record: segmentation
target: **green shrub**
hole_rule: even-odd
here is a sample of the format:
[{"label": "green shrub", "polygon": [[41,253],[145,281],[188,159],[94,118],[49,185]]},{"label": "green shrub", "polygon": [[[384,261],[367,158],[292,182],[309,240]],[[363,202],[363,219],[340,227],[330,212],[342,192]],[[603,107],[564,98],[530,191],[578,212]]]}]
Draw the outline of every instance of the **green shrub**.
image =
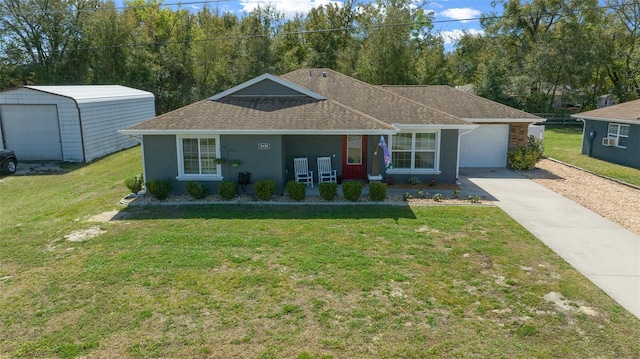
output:
[{"label": "green shrub", "polygon": [[362,191],[363,186],[361,182],[357,181],[346,181],[342,183],[343,191],[344,198],[350,201],[355,202],[360,198]]},{"label": "green shrub", "polygon": [[291,199],[298,201],[304,200],[306,195],[306,189],[307,187],[305,183],[298,182],[293,180],[292,180],[287,183],[285,190]]},{"label": "green shrub", "polygon": [[328,182],[324,182],[319,184],[319,189],[320,195],[324,200],[329,201],[333,200],[337,195],[337,185],[336,183]]},{"label": "green shrub", "polygon": [[228,200],[232,199],[236,196],[237,190],[237,183],[233,181],[223,181],[219,183],[218,188],[218,192],[221,197]]},{"label": "green shrub", "polygon": [[432,199],[436,202],[441,202],[443,199],[443,195],[439,193],[437,193],[433,195]]},{"label": "green shrub", "polygon": [[159,200],[165,200],[169,195],[171,191],[171,180],[167,179],[163,179],[157,180],[147,182],[146,185],[147,190],[151,195]]},{"label": "green shrub", "polygon": [[372,201],[380,201],[384,200],[387,196],[387,184],[378,182],[374,182],[369,184],[369,196]]},{"label": "green shrub", "polygon": [[188,192],[193,198],[198,199],[202,199],[206,197],[207,195],[207,188],[206,184],[198,182],[193,181],[189,181],[186,186]]},{"label": "green shrub", "polygon": [[254,186],[257,196],[260,200],[270,200],[273,195],[275,191],[276,184],[276,180],[259,180],[255,182]]},{"label": "green shrub", "polygon": [[533,169],[542,156],[544,151],[543,145],[541,140],[537,140],[534,136],[529,136],[528,139],[527,145],[508,151],[508,161],[509,167],[515,170],[529,170]]},{"label": "green shrub", "polygon": [[408,183],[414,185],[420,184],[422,183],[421,179],[417,176],[412,176],[408,178]]},{"label": "green shrub", "polygon": [[141,190],[144,183],[143,176],[144,175],[140,174],[133,177],[125,179],[124,182],[125,186],[133,193],[137,193]]},{"label": "green shrub", "polygon": [[468,197],[468,198],[471,203],[480,203],[481,197],[478,195],[472,195]]}]

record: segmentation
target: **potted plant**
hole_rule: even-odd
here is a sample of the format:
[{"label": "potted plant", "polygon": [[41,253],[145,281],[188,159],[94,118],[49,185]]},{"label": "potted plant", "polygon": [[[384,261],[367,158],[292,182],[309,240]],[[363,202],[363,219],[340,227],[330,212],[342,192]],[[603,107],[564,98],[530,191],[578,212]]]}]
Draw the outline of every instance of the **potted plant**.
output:
[{"label": "potted plant", "polygon": [[216,158],[216,163],[218,164],[222,164],[226,163],[226,159],[224,158]]},{"label": "potted plant", "polygon": [[230,163],[232,167],[237,167],[240,163],[240,161],[238,160],[232,160]]}]

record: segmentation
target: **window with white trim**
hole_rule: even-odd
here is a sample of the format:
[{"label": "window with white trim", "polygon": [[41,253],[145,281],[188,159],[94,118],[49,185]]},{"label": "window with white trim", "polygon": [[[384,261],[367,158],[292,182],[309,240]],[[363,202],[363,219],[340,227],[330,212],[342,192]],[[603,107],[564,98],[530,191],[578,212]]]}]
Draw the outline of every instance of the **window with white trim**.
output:
[{"label": "window with white trim", "polygon": [[213,178],[211,179],[221,178],[221,167],[216,161],[219,151],[219,136],[210,136],[206,137],[177,137],[178,145],[179,177],[190,178]]},{"label": "window with white trim", "polygon": [[391,136],[391,161],[395,170],[437,170],[437,144],[438,132],[402,132],[395,135]]},{"label": "window with white trim", "polygon": [[609,123],[608,128],[608,138],[616,138],[616,146],[619,147],[626,148],[627,146],[630,126],[625,124]]}]

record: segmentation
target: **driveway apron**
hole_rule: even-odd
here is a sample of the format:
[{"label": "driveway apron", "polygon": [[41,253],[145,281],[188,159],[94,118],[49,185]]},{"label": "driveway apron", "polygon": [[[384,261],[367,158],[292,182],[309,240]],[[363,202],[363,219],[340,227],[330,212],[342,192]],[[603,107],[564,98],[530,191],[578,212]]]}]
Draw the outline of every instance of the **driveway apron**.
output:
[{"label": "driveway apron", "polygon": [[467,192],[495,199],[497,206],[503,210],[570,264],[635,316],[640,318],[640,236],[631,232],[574,202],[546,188],[507,169],[467,169],[462,171],[462,188],[468,188]]}]

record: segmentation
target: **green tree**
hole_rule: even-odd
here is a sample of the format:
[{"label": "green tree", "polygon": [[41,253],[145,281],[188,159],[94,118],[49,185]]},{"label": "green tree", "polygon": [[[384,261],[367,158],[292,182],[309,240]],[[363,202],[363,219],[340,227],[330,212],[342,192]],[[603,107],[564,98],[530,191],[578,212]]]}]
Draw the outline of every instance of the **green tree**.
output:
[{"label": "green tree", "polygon": [[429,27],[429,17],[423,14],[422,9],[415,7],[412,1],[379,0],[374,3],[363,5],[362,15],[358,19],[360,27],[358,36],[362,38],[362,46],[356,65],[356,73],[361,80],[374,84],[412,84],[417,83],[418,77],[416,64],[419,52],[419,36],[424,34],[424,29]]}]

